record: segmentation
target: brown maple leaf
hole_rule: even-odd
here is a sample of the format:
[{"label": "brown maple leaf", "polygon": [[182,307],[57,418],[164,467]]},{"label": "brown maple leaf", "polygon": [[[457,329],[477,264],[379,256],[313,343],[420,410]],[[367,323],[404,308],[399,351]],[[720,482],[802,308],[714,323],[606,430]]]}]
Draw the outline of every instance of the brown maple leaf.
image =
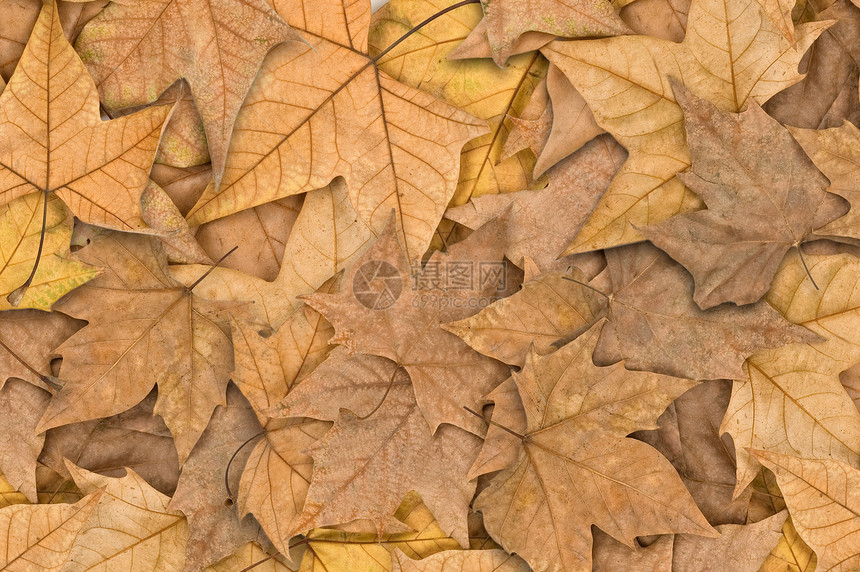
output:
[{"label": "brown maple leaf", "polygon": [[625,437],[634,430],[652,427],[660,413],[672,400],[696,384],[692,381],[650,373],[628,371],[621,362],[603,369],[594,365],[590,357],[599,337],[601,323],[555,353],[541,358],[532,352],[521,373],[513,375],[525,407],[527,424],[520,438],[520,453],[517,462],[492,478],[489,487],[479,494],[474,507],[483,514],[488,532],[507,550],[519,554],[535,569],[554,571],[591,568],[591,524],[630,546],[637,535],[683,532],[712,536],[716,534],[699,511],[671,464],[654,449],[639,441]]},{"label": "brown maple leaf", "polygon": [[45,440],[45,434],[35,432],[35,425],[46,407],[50,398],[49,393],[22,380],[8,379],[0,390],[0,426],[7,441],[0,453],[0,470],[12,486],[26,495],[31,503],[38,503],[36,479],[36,462]]},{"label": "brown maple leaf", "polygon": [[418,492],[438,520],[443,529],[464,546],[468,545],[467,512],[476,484],[468,479],[467,473],[481,445],[478,438],[458,428],[445,424],[431,429],[417,404],[407,369],[387,359],[370,355],[349,356],[343,350],[336,352],[289,395],[282,406],[282,414],[334,421],[334,427],[308,450],[314,461],[313,473],[304,509],[289,529],[294,533],[301,533],[311,528],[366,519],[373,522],[380,536],[395,523],[393,515],[403,496],[410,490]]},{"label": "brown maple leaf", "polygon": [[14,377],[25,380],[41,388],[48,389],[44,378],[51,375],[51,355],[56,347],[82,327],[84,323],[59,313],[49,313],[32,310],[16,310],[0,312],[0,386],[8,378]]},{"label": "brown maple leaf", "polygon": [[101,120],[98,95],[94,83],[63,33],[55,2],[45,2],[17,68],[0,98],[0,200],[2,205],[31,192],[54,193],[63,200],[77,217],[86,222],[105,227],[129,231],[146,230],[140,203],[141,195],[149,181],[149,173],[164,123],[170,112],[170,106],[155,106],[125,117],[105,122]]},{"label": "brown maple leaf", "polygon": [[361,218],[379,232],[384,226],[390,209],[394,207],[409,260],[421,258],[455,189],[459,168],[459,153],[465,142],[487,130],[483,122],[420,91],[400,83],[375,67],[377,58],[366,55],[368,18],[344,19],[344,12],[360,9],[362,3],[322,3],[297,0],[279,3],[279,9],[309,43],[292,42],[278,46],[266,60],[239,114],[221,186],[210,185],[189,215],[189,223],[198,224],[279,198],[321,188],[340,175],[346,180],[352,203]]},{"label": "brown maple leaf", "polygon": [[216,182],[220,180],[236,116],[267,52],[278,43],[299,38],[265,0],[158,0],[113,2],[87,25],[78,38],[76,46],[92,74],[102,99],[109,112],[150,103],[178,79],[185,78],[188,82],[204,124]]},{"label": "brown maple leaf", "polygon": [[89,324],[57,349],[64,359],[63,373],[64,387],[52,400],[39,425],[40,431],[65,424],[113,415],[126,410],[143,400],[156,383],[160,389],[155,412],[163,417],[175,439],[180,460],[184,460],[205,428],[215,407],[224,403],[228,372],[232,364],[232,350],[228,327],[219,313],[227,305],[202,300],[170,277],[162,249],[152,237],[110,233],[97,237],[78,257],[107,267],[105,274],[62,300],[57,308],[73,316],[88,320]]},{"label": "brown maple leaf", "polygon": [[392,215],[384,232],[355,264],[344,289],[339,294],[313,294],[304,298],[310,306],[318,310],[336,329],[331,342],[345,346],[352,352],[386,357],[405,369],[411,379],[419,407],[433,432],[443,421],[477,433],[483,431],[480,422],[463,410],[463,406],[477,407],[483,397],[507,376],[508,368],[502,364],[475,352],[456,336],[442,329],[442,323],[474,314],[480,304],[486,304],[503,289],[502,234],[506,227],[500,220],[484,226],[464,241],[454,245],[447,255],[436,252],[421,270],[412,270],[399,242]]},{"label": "brown maple leaf", "polygon": [[708,210],[671,217],[668,221],[638,229],[651,241],[690,271],[695,281],[694,300],[703,310],[729,301],[739,305],[755,303],[767,292],[777,268],[789,249],[795,248],[800,256],[799,246],[814,231],[846,213],[841,198],[826,192],[828,180],[815,166],[785,128],[766,114],[754,101],[740,114],[725,113],[693,94],[680,83],[670,78],[676,98],[684,113],[684,122],[692,155],[692,171],[677,174],[678,178],[705,201]]},{"label": "brown maple leaf", "polygon": [[524,33],[530,31],[575,38],[579,37],[612,36],[632,32],[607,0],[577,0],[573,3],[560,0],[529,0],[523,1],[501,0],[482,0],[487,29],[487,35],[492,51],[494,61],[500,66],[504,66],[517,39]]}]

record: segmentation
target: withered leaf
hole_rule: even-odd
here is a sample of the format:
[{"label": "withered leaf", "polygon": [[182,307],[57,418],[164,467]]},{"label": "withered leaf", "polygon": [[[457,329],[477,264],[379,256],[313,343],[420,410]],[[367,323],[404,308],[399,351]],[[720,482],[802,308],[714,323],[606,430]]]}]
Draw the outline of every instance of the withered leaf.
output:
[{"label": "withered leaf", "polygon": [[399,550],[395,549],[392,572],[464,572],[490,570],[494,572],[528,572],[532,569],[518,556],[509,554],[502,550],[495,550],[477,550],[463,551],[455,550],[440,552],[423,559],[415,560],[408,557]]},{"label": "withered leaf", "polygon": [[107,570],[164,571],[178,571],[182,569],[184,558],[184,547],[187,537],[187,523],[182,514],[168,509],[169,498],[154,490],[141,478],[129,469],[126,476],[119,478],[106,477],[79,468],[67,461],[67,467],[79,488],[87,494],[103,490],[95,509],[74,540],[66,570],[81,571],[100,567]]},{"label": "withered leaf", "polygon": [[769,289],[772,278],[788,250],[799,246],[814,231],[846,213],[838,196],[827,194],[828,180],[814,165],[788,131],[764,112],[755,101],[751,101],[746,111],[736,114],[722,112],[670,77],[677,101],[684,112],[684,123],[692,155],[692,171],[677,174],[678,178],[705,201],[708,210],[676,216],[666,221],[639,229],[646,237],[689,270],[695,281],[694,300],[703,310],[729,301],[739,305],[757,302]]},{"label": "withered leaf", "polygon": [[375,525],[380,536],[394,523],[393,515],[403,496],[412,489],[418,492],[446,532],[464,546],[468,545],[467,515],[469,503],[475,491],[475,483],[469,481],[466,475],[480,448],[480,439],[458,428],[446,424],[438,427],[434,434],[418,406],[406,369],[385,358],[368,355],[350,357],[342,356],[333,366],[315,373],[296,389],[295,394],[311,392],[328,396],[326,400],[304,398],[305,406],[289,406],[293,394],[287,396],[286,414],[335,421],[334,427],[308,450],[314,461],[313,473],[303,511],[291,528],[296,534],[315,527],[366,519]]},{"label": "withered leaf", "polygon": [[646,36],[622,36],[600,40],[554,42],[541,50],[547,58],[561,69],[589,104],[599,125],[611,134],[631,153],[567,253],[583,252],[641,240],[641,234],[634,228],[659,222],[679,213],[701,208],[701,203],[674,175],[690,166],[690,156],[683,128],[683,114],[676,102],[667,77],[672,76],[723,111],[740,112],[752,100],[762,103],[779,91],[801,79],[796,70],[800,57],[829,23],[809,23],[796,27],[797,49],[781,36],[754,0],[695,0],[690,9],[686,36],[681,44]]},{"label": "withered leaf", "polygon": [[760,351],[750,356],[743,367],[743,375],[734,377],[732,397],[720,430],[731,433],[736,447],[738,466],[736,495],[750,483],[760,468],[758,462],[746,452],[749,447],[782,454],[801,455],[807,458],[829,458],[854,463],[860,458],[860,413],[839,381],[839,374],[860,361],[860,342],[856,337],[859,301],[856,291],[860,261],[848,254],[837,255],[811,255],[807,261],[809,270],[819,283],[819,291],[813,287],[800,260],[788,257],[780,269],[766,300],[790,320],[819,335],[820,339]]},{"label": "withered leaf", "polygon": [[798,533],[814,550],[818,558],[817,570],[851,570],[860,566],[860,479],[860,472],[855,467],[839,461],[828,459],[804,459],[781,454],[755,450],[749,450],[759,461],[774,472]]},{"label": "withered leaf", "polygon": [[788,343],[819,340],[819,336],[801,327],[788,324],[783,317],[764,302],[744,307],[722,306],[703,311],[692,300],[693,284],[685,270],[656,248],[647,243],[606,250],[607,268],[589,284],[610,297],[606,311],[610,321],[601,333],[594,357],[596,363],[612,363],[623,358],[628,368],[662,373],[695,379],[713,379],[736,378],[742,375],[744,359],[759,349],[779,347]]},{"label": "withered leaf", "polygon": [[57,309],[89,321],[89,325],[64,342],[56,351],[64,357],[64,388],[54,397],[39,425],[39,431],[69,423],[110,416],[126,410],[143,400],[156,383],[160,389],[154,413],[162,416],[175,438],[180,461],[184,461],[207,424],[214,408],[224,403],[228,372],[232,364],[232,350],[228,327],[218,313],[228,306],[199,298],[169,276],[163,249],[152,237],[114,233],[100,236],[78,254],[81,259],[108,267],[106,272],[86,288],[64,298]]},{"label": "withered leaf", "polygon": [[341,34],[347,24],[341,2],[327,4],[297,0],[278,6],[282,14],[299,30],[308,43],[290,42],[277,47],[267,58],[240,111],[220,188],[211,183],[188,217],[191,224],[203,223],[265,202],[325,186],[338,176],[345,178],[352,203],[362,220],[381,232],[391,208],[395,208],[402,236],[410,261],[423,255],[456,185],[460,150],[465,142],[486,130],[482,121],[395,80],[377,68],[374,60],[364,53],[368,22],[359,23],[355,35]]},{"label": "withered leaf", "polygon": [[149,173],[164,123],[170,111],[170,106],[154,106],[128,116],[105,122],[101,120],[98,95],[94,84],[77,54],[65,38],[54,1],[45,3],[16,70],[0,97],[0,202],[4,204],[29,193],[57,194],[82,221],[106,227],[130,231],[146,229],[141,210],[140,197],[149,180]]},{"label": "withered leaf", "polygon": [[591,568],[592,541],[589,526],[593,525],[631,546],[637,535],[683,532],[712,536],[716,535],[698,509],[668,461],[647,444],[625,437],[634,430],[652,427],[660,413],[675,397],[694,386],[696,382],[650,373],[627,371],[621,363],[605,368],[594,366],[590,357],[599,335],[600,324],[556,352],[543,358],[530,353],[522,372],[513,376],[525,405],[527,422],[516,464],[496,475],[475,501],[475,508],[483,513],[488,532],[507,550],[519,554],[535,569],[554,571]]},{"label": "withered leaf", "polygon": [[58,571],[64,568],[73,544],[91,515],[102,495],[102,491],[95,491],[74,505],[68,504],[34,505],[14,505],[0,509],[0,525],[5,532],[5,538],[0,539],[4,547],[3,554],[0,558],[0,566],[11,572],[25,572],[35,569],[49,571]]},{"label": "withered leaf", "polygon": [[22,380],[8,379],[0,391],[0,428],[8,442],[0,452],[0,469],[12,486],[26,495],[29,501],[34,503],[38,502],[36,482],[36,462],[45,440],[45,435],[36,433],[35,426],[48,403],[50,397],[49,393]]},{"label": "withered leaf", "polygon": [[860,128],[846,121],[841,127],[819,130],[789,128],[793,136],[816,165],[830,181],[829,191],[846,199],[852,206],[848,213],[816,231],[816,234],[860,239],[860,209],[854,208],[860,201]]},{"label": "withered leaf", "polygon": [[561,0],[530,0],[526,1],[498,0],[482,0],[487,29],[487,37],[491,46],[493,58],[499,66],[503,66],[512,52],[512,48],[517,40],[523,33],[531,31],[547,33],[551,35],[578,38],[584,37],[607,36],[629,33],[631,31],[615,11],[610,2],[603,0],[578,0],[574,2],[565,2]]},{"label": "withered leaf", "polygon": [[17,310],[0,312],[0,384],[13,377],[25,380],[37,386],[47,389],[42,376],[51,376],[50,359],[54,349],[83,326],[84,323],[59,313],[49,313],[33,310]]},{"label": "withered leaf", "polygon": [[76,46],[92,74],[106,108],[111,111],[150,103],[178,79],[185,78],[188,82],[204,124],[216,181],[220,181],[236,116],[266,53],[278,43],[299,38],[265,0],[158,0],[113,2],[87,25],[79,36]]}]

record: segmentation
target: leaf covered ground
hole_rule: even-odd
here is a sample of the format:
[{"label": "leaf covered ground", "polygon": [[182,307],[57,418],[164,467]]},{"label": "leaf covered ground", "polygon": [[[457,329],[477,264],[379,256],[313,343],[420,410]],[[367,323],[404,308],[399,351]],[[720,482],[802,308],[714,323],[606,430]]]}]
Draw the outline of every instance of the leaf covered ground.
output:
[{"label": "leaf covered ground", "polygon": [[373,14],[368,0],[0,0],[0,569],[14,571],[573,572],[577,571],[860,571],[860,209],[860,75],[860,2],[853,0],[393,0]]}]

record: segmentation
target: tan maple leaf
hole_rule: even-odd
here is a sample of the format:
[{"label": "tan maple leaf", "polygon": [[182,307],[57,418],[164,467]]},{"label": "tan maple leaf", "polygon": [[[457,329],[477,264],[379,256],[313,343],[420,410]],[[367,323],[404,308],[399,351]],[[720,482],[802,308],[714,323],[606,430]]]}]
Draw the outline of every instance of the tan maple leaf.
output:
[{"label": "tan maple leaf", "polygon": [[[441,327],[442,323],[474,314],[481,303],[488,303],[504,286],[504,264],[502,257],[504,223],[498,221],[485,225],[465,240],[452,246],[448,254],[434,253],[422,270],[413,272],[399,242],[392,215],[385,230],[355,264],[344,288],[338,294],[313,294],[304,298],[310,306],[318,310],[336,329],[331,342],[345,346],[350,352],[386,357],[405,369],[411,379],[419,407],[433,433],[443,421],[477,433],[482,433],[481,422],[466,412],[462,406],[477,407],[483,397],[509,375],[507,367],[472,350],[461,340]],[[459,280],[456,271],[462,269]]]},{"label": "tan maple leaf", "polygon": [[22,379],[44,389],[48,389],[43,377],[51,375],[50,358],[54,349],[85,324],[59,313],[46,313],[33,310],[20,310],[0,312],[0,385],[11,377]]},{"label": "tan maple leaf", "polygon": [[567,253],[583,252],[642,240],[641,234],[634,228],[663,221],[673,215],[701,208],[701,203],[674,175],[690,166],[690,151],[685,139],[682,112],[675,99],[667,77],[672,76],[723,111],[740,112],[751,98],[761,104],[779,91],[802,79],[796,68],[803,53],[829,24],[820,22],[797,26],[797,49],[784,39],[754,0],[695,0],[690,9],[686,36],[681,44],[645,36],[623,36],[605,39],[570,42],[555,42],[541,49],[543,53],[564,72],[592,109],[598,124],[612,134],[631,154]]},{"label": "tan maple leaf", "polygon": [[754,100],[741,114],[724,113],[670,77],[676,99],[684,112],[684,123],[692,153],[692,169],[676,176],[707,203],[707,210],[675,216],[661,223],[640,228],[644,236],[689,270],[695,281],[694,300],[703,310],[729,301],[739,305],[756,302],[769,290],[771,281],[784,256],[793,247],[801,257],[799,247],[813,232],[845,214],[844,201],[827,191],[828,180],[815,166],[785,128],[766,114]]},{"label": "tan maple leaf", "polygon": [[[244,300],[253,302],[249,310],[260,319],[277,330],[301,304],[296,298],[301,295],[310,294],[334,274],[351,266],[370,244],[373,238],[373,229],[357,218],[357,213],[350,202],[347,189],[342,180],[335,180],[330,186],[308,192],[304,197],[302,208],[288,237],[278,275],[274,281],[267,281],[230,268],[215,268],[196,288],[198,295],[211,300]],[[186,284],[193,283],[209,269],[203,265],[171,266],[171,274],[178,280]]]},{"label": "tan maple leaf", "polygon": [[36,480],[36,462],[45,441],[45,434],[35,432],[35,426],[48,403],[50,397],[49,393],[22,380],[8,379],[0,391],[0,426],[8,442],[0,452],[0,469],[12,486],[26,495],[27,499],[34,503],[38,502]]},{"label": "tan maple leaf", "polygon": [[683,41],[686,31],[688,14],[691,2],[690,0],[636,0],[623,6],[620,11],[620,15],[623,21],[638,35],[651,36],[679,43]]},{"label": "tan maple leaf", "polygon": [[860,210],[853,208],[860,200],[860,129],[852,123],[845,121],[841,127],[819,130],[795,128],[788,127],[791,133],[815,164],[830,181],[829,191],[842,197],[852,204],[852,209],[842,217],[821,228],[816,230],[817,234],[830,236],[860,239]]},{"label": "tan maple leaf", "polygon": [[[790,324],[764,302],[744,307],[722,306],[703,311],[692,301],[692,282],[684,269],[647,242],[606,251],[607,267],[586,286],[557,276],[535,279],[536,285],[506,300],[500,300],[475,316],[451,325],[473,348],[493,354],[498,349],[507,361],[521,359],[532,338],[539,351],[547,351],[548,338],[566,329],[568,334],[559,336],[558,344],[571,339],[604,314],[610,320],[601,331],[594,358],[596,363],[609,364],[624,359],[628,368],[696,379],[718,379],[741,376],[745,359],[760,348],[772,348],[799,341],[814,341],[821,338],[808,330]],[[552,307],[557,315],[547,322],[519,316],[527,307]],[[544,289],[539,283],[552,280],[556,294],[548,300],[538,300],[534,294]],[[497,342],[504,328],[517,332],[500,347]]]},{"label": "tan maple leaf", "polygon": [[152,102],[178,79],[185,78],[188,82],[204,124],[216,182],[220,181],[237,114],[267,52],[278,43],[299,38],[265,0],[160,0],[154,1],[124,0],[111,3],[84,28],[77,40],[76,47],[92,74],[106,108],[111,112]]},{"label": "tan maple leaf", "polygon": [[860,267],[860,260],[850,255],[812,255],[807,262],[821,289],[815,290],[799,258],[787,257],[777,274],[766,300],[791,321],[821,335],[821,340],[758,351],[749,357],[743,367],[743,375],[734,377],[732,397],[720,430],[729,432],[734,440],[738,460],[736,495],[752,481],[761,466],[747,453],[746,448],[761,449],[780,454],[802,455],[807,458],[830,458],[855,464],[860,458],[860,413],[840,382],[838,375],[860,361],[860,340],[857,336],[857,310],[860,303],[855,293]]},{"label": "tan maple leaf", "polygon": [[160,389],[155,412],[163,417],[175,438],[180,461],[184,460],[205,428],[215,407],[224,403],[228,372],[232,364],[232,350],[228,327],[218,313],[225,305],[198,298],[188,289],[170,278],[162,248],[152,237],[111,233],[98,237],[77,255],[84,261],[97,262],[107,267],[106,272],[85,289],[78,289],[73,296],[66,296],[58,308],[68,314],[88,320],[89,324],[57,349],[64,359],[63,373],[64,387],[52,400],[39,425],[39,431],[69,423],[113,415],[126,410],[143,400],[156,383]]},{"label": "tan maple leaf", "polygon": [[17,68],[0,98],[0,201],[3,205],[28,193],[40,191],[45,194],[57,194],[82,221],[105,227],[129,231],[147,229],[142,217],[140,197],[149,180],[149,173],[164,123],[170,112],[170,106],[155,106],[125,117],[105,122],[101,120],[98,95],[93,82],[80,59],[64,36],[55,2],[45,2]]},{"label": "tan maple leaf", "polygon": [[599,337],[600,324],[548,357],[530,353],[522,372],[513,376],[525,406],[527,425],[522,435],[518,462],[494,476],[489,485],[475,500],[475,509],[483,513],[487,530],[506,550],[519,554],[535,569],[551,571],[590,569],[592,541],[589,526],[594,525],[630,546],[639,535],[682,532],[711,536],[716,535],[700,512],[669,462],[650,446],[625,437],[634,430],[652,427],[660,413],[673,399],[696,384],[692,381],[650,373],[627,371],[622,362],[605,368],[595,366],[590,357]]},{"label": "tan maple leaf", "polygon": [[24,504],[5,507],[0,510],[0,522],[5,533],[4,538],[0,538],[0,544],[4,549],[0,561],[2,568],[11,572],[27,572],[35,569],[47,571],[56,571],[68,569],[67,562],[73,544],[93,512],[103,493],[99,491],[95,491],[75,504],[28,505]]},{"label": "tan maple leaf", "polygon": [[414,560],[408,557],[399,550],[395,550],[393,562],[395,566],[391,569],[394,572],[464,572],[490,570],[494,572],[531,572],[529,566],[518,556],[509,554],[502,550],[497,549],[493,550],[470,550],[466,551],[454,550],[441,552],[419,560]]},{"label": "tan maple leaf", "polygon": [[467,204],[447,210],[445,216],[474,230],[495,216],[501,215],[509,205],[511,210],[504,215],[508,223],[505,254],[515,264],[521,265],[524,258],[531,258],[542,271],[564,270],[570,265],[570,259],[559,259],[559,255],[574,238],[601,197],[626,156],[625,150],[607,135],[595,139],[547,171],[548,187],[538,191],[524,191],[475,197]]},{"label": "tan maple leaf", "polygon": [[78,487],[89,495],[103,490],[91,515],[75,537],[65,570],[80,571],[101,568],[107,570],[133,570],[137,572],[178,571],[182,569],[184,561],[184,547],[188,533],[186,520],[181,513],[168,510],[169,498],[155,490],[131,469],[126,469],[127,475],[121,478],[107,477],[81,469],[67,461],[67,466]]},{"label": "tan maple leaf", "polygon": [[307,450],[314,460],[313,472],[303,511],[289,529],[293,534],[301,533],[312,528],[366,519],[374,524],[380,537],[396,522],[392,516],[403,496],[412,489],[418,492],[446,532],[464,546],[468,545],[467,513],[477,484],[467,478],[467,473],[480,448],[480,439],[458,428],[445,424],[431,429],[416,401],[407,369],[385,358],[369,355],[348,356],[344,350],[335,353],[289,395],[282,405],[283,415],[309,417],[336,422],[333,428]]},{"label": "tan maple leaf", "polygon": [[491,46],[494,61],[500,66],[504,66],[516,41],[523,33],[531,31],[573,38],[608,36],[630,33],[630,30],[616,12],[611,3],[605,0],[578,0],[571,2],[560,0],[529,0],[516,2],[509,0],[482,0],[487,29],[487,37]]},{"label": "tan maple leaf", "polygon": [[410,29],[432,15],[455,4],[453,0],[392,0],[374,14],[369,39],[371,54],[380,54],[379,65],[382,70],[409,86],[415,87],[488,122],[490,132],[471,139],[462,149],[459,179],[452,203],[461,205],[473,196],[543,188],[545,181],[533,177],[535,158],[529,151],[522,151],[505,158],[502,150],[513,127],[511,117],[520,117],[547,69],[546,60],[530,48],[520,56],[512,57],[504,68],[500,68],[490,61],[476,59],[470,54],[469,59],[453,60],[457,43],[478,31],[484,21],[479,6],[463,6],[439,18],[404,43],[383,54],[384,50]]},{"label": "tan maple leaf", "polygon": [[860,568],[860,471],[851,465],[832,459],[810,459],[751,449],[751,453],[763,464],[775,473],[794,525],[800,535],[815,551],[818,561],[816,570],[828,571],[833,570],[846,571]]},{"label": "tan maple leaf", "polygon": [[290,42],[277,47],[264,62],[258,80],[247,95],[239,114],[221,186],[210,185],[189,215],[189,223],[198,224],[276,199],[322,187],[341,175],[346,181],[353,206],[364,221],[379,231],[384,226],[390,209],[394,207],[410,261],[421,258],[455,189],[459,163],[459,152],[465,142],[486,130],[483,122],[430,96],[398,82],[377,68],[375,62],[365,52],[367,20],[353,21],[357,29],[349,28],[340,2],[324,4],[294,0],[280,3],[278,8],[309,43]]},{"label": "tan maple leaf", "polygon": [[838,0],[834,2],[808,2],[805,11],[811,11],[817,21],[836,21],[821,36],[800,63],[799,72],[806,74],[803,80],[777,94],[764,105],[764,109],[782,124],[810,129],[837,128],[845,119],[860,124],[860,96],[857,89],[860,84],[860,50],[856,38],[860,32],[860,9],[847,0]]}]

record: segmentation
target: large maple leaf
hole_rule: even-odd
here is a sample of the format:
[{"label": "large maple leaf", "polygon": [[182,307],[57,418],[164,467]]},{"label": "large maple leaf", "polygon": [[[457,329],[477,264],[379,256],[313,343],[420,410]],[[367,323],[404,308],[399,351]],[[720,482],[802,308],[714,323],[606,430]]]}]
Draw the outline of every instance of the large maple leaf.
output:
[{"label": "large maple leaf", "polygon": [[200,299],[169,276],[165,257],[158,243],[150,237],[113,233],[98,237],[78,255],[81,259],[107,266],[106,272],[95,281],[63,299],[58,309],[73,316],[88,320],[89,324],[56,349],[64,358],[63,377],[65,386],[52,400],[39,425],[40,431],[68,423],[109,416],[127,410],[145,398],[155,383],[160,388],[155,412],[163,417],[175,438],[180,460],[184,460],[205,428],[215,407],[225,404],[225,390],[233,358],[228,327],[217,313],[225,305]]},{"label": "large maple leaf", "polygon": [[801,79],[797,66],[804,52],[829,24],[818,22],[797,26],[797,49],[784,38],[754,0],[695,0],[690,10],[686,36],[681,44],[645,36],[624,36],[599,40],[553,43],[542,49],[543,53],[563,71],[589,104],[599,125],[615,137],[631,154],[567,253],[594,250],[641,240],[641,234],[634,228],[664,220],[675,214],[701,208],[701,203],[674,175],[690,166],[690,152],[685,138],[682,114],[667,78],[671,76],[724,111],[740,112],[751,99],[763,103],[777,92]]},{"label": "large maple leaf", "polygon": [[220,179],[236,116],[266,54],[275,44],[298,37],[265,0],[124,0],[112,3],[87,25],[79,36],[76,45],[94,78],[106,107],[110,112],[150,103],[178,79],[185,78],[188,82],[204,124],[216,181]]},{"label": "large maple leaf", "polygon": [[[742,307],[726,305],[703,311],[692,300],[692,282],[683,268],[649,243],[642,243],[606,251],[607,268],[585,286],[575,273],[566,280],[556,274],[542,275],[524,285],[523,290],[486,308],[476,315],[444,327],[455,332],[475,349],[513,364],[522,363],[530,344],[534,343],[538,352],[547,353],[551,348],[550,338],[557,335],[556,342],[572,339],[586,327],[604,315],[610,320],[601,331],[594,358],[597,363],[612,363],[624,359],[629,368],[697,379],[717,379],[742,376],[744,359],[759,349],[778,347],[788,343],[821,340],[815,333],[789,323],[764,302]],[[534,320],[532,313],[537,309],[554,314],[551,320]]]},{"label": "large maple leaf", "polygon": [[593,365],[591,358],[602,325],[598,325],[555,353],[541,358],[532,352],[521,373],[513,375],[525,408],[527,424],[522,434],[519,457],[515,464],[494,476],[488,488],[478,495],[474,507],[484,514],[486,529],[507,550],[521,555],[533,568],[555,572],[591,569],[591,524],[630,546],[639,535],[681,532],[712,536],[716,534],[699,511],[671,464],[649,445],[626,437],[631,431],[653,427],[658,416],[672,400],[696,384],[692,381],[650,373],[627,371],[622,363],[603,368]]},{"label": "large maple leaf", "polygon": [[64,36],[55,3],[46,0],[14,74],[0,97],[0,205],[32,192],[52,193],[61,198],[79,219],[95,225],[127,231],[147,229],[140,205],[141,195],[149,182],[149,173],[164,124],[170,112],[170,106],[154,106],[128,116],[105,122],[101,120],[98,95],[94,84],[82,62]]},{"label": "large maple leaf", "polygon": [[279,10],[300,31],[309,45],[293,42],[278,46],[266,60],[238,115],[230,152],[220,187],[210,184],[188,217],[191,224],[198,224],[282,197],[324,187],[339,175],[346,179],[351,199],[358,215],[378,231],[384,227],[390,208],[394,208],[409,260],[421,258],[455,189],[459,168],[459,153],[464,143],[487,129],[481,121],[422,92],[399,83],[376,67],[376,61],[366,54],[367,21],[363,18],[349,22],[344,17],[345,6],[291,0],[279,4]]},{"label": "large maple leaf", "polygon": [[814,550],[818,558],[816,570],[829,571],[843,571],[856,570],[860,565],[860,470],[849,464],[830,459],[809,459],[763,451],[750,450],[758,460],[774,472],[794,523],[800,535]]},{"label": "large maple leaf", "polygon": [[434,435],[415,399],[413,388],[405,369],[387,359],[369,355],[348,356],[341,347],[285,400],[282,411],[285,415],[309,417],[336,422],[333,428],[308,450],[314,461],[313,472],[303,511],[289,529],[293,534],[301,533],[311,528],[366,519],[374,523],[380,536],[395,522],[392,516],[402,497],[411,490],[418,492],[436,517],[443,529],[464,546],[468,544],[467,514],[469,502],[474,494],[476,483],[466,476],[480,448],[480,438],[446,424],[437,428]]},{"label": "large maple leaf", "polygon": [[751,101],[747,110],[739,114],[724,113],[670,78],[677,101],[684,112],[687,139],[692,151],[692,170],[676,175],[707,203],[707,210],[675,216],[666,221],[639,229],[645,236],[689,270],[695,281],[694,300],[703,310],[729,301],[739,305],[756,302],[769,290],[771,281],[785,254],[794,247],[800,256],[799,246],[813,231],[845,214],[844,202],[834,194],[826,193],[829,181],[814,165],[788,131],[764,112],[755,101]]},{"label": "large maple leaf", "polygon": [[859,301],[856,294],[860,265],[857,258],[845,254],[832,256],[819,255],[808,258],[809,271],[817,280],[821,289],[816,289],[809,281],[806,270],[799,259],[790,257],[785,260],[776,277],[767,301],[790,320],[820,335],[820,340],[759,351],[749,357],[743,367],[743,375],[734,377],[732,397],[720,430],[730,432],[735,444],[738,459],[736,495],[750,483],[761,467],[745,449],[750,447],[774,453],[796,455],[808,458],[830,458],[855,464],[860,460],[860,413],[840,382],[839,375],[860,361],[860,338],[857,334]]},{"label": "large maple leaf", "polygon": [[[345,288],[337,294],[315,294],[305,297],[309,305],[319,311],[336,329],[331,342],[345,346],[352,352],[386,357],[405,369],[412,381],[418,404],[433,432],[443,421],[477,433],[481,431],[481,423],[463,410],[463,406],[478,407],[483,397],[507,376],[507,367],[474,351],[456,336],[441,328],[442,323],[473,314],[481,303],[485,303],[498,294],[498,274],[488,281],[487,269],[501,271],[504,225],[498,222],[485,225],[464,241],[454,245],[447,255],[436,252],[421,272],[412,273],[407,258],[400,245],[392,216],[386,229],[353,267]],[[464,271],[458,280],[457,268]]]}]

